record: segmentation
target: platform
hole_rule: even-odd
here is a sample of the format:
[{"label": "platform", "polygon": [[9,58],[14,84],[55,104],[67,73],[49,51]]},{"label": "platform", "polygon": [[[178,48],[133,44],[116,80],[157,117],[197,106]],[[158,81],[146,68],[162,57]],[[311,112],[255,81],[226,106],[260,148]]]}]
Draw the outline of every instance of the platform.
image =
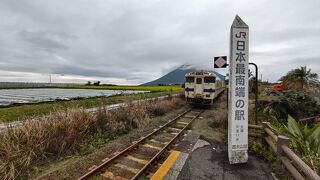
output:
[{"label": "platform", "polygon": [[274,179],[270,167],[261,159],[257,157],[249,155],[248,163],[242,164],[230,165],[228,160],[227,151],[227,146],[223,143],[208,139],[201,139],[196,133],[189,131],[188,133],[174,150],[170,154],[164,162],[152,177],[151,179],[156,180],[160,179],[171,180],[178,179],[182,180],[207,179],[227,180],[232,179],[249,179],[253,180],[255,179],[270,180]]}]

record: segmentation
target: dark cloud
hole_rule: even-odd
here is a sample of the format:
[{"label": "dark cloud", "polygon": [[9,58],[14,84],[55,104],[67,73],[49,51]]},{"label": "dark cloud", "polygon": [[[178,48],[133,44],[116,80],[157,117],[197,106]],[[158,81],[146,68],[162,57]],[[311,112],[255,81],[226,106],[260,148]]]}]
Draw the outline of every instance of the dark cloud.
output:
[{"label": "dark cloud", "polygon": [[60,34],[51,33],[41,32],[29,32],[25,30],[24,30],[19,33],[19,34],[22,40],[27,42],[31,44],[33,46],[38,49],[42,49],[51,52],[59,50],[67,50],[70,48],[61,42],[64,40],[65,36],[61,36]]},{"label": "dark cloud", "polygon": [[303,65],[308,65],[315,72],[320,72],[319,61],[320,55],[320,23],[319,14],[320,0],[304,2],[298,0],[270,1],[250,1],[246,0],[236,1],[201,1],[137,0],[123,1],[99,0],[85,1],[87,0],[67,1],[60,0],[50,1],[36,0],[22,1],[2,0],[0,4],[0,72],[10,74],[2,77],[1,81],[9,80],[24,81],[29,77],[33,80],[42,81],[47,79],[47,74],[57,74],[57,81],[72,82],[84,82],[91,79],[100,79],[105,82],[137,84],[152,80],[183,64],[192,64],[204,68],[212,65],[213,56],[228,55],[230,26],[235,15],[239,14],[250,27],[250,61],[257,63],[263,76],[272,81],[276,80],[288,70]]}]

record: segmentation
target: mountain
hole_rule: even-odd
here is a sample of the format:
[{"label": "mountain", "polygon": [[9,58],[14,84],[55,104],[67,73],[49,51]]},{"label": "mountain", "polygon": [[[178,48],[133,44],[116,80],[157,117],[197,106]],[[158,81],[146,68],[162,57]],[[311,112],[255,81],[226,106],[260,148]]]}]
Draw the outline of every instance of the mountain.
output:
[{"label": "mountain", "polygon": [[[166,85],[173,84],[183,84],[185,81],[185,74],[186,74],[193,71],[198,71],[202,69],[198,69],[189,65],[183,65],[178,68],[157,79],[153,81],[151,81],[140,85],[157,85],[162,84]],[[221,79],[224,79],[224,76],[212,70],[206,70],[208,71],[212,71],[216,73]]]}]

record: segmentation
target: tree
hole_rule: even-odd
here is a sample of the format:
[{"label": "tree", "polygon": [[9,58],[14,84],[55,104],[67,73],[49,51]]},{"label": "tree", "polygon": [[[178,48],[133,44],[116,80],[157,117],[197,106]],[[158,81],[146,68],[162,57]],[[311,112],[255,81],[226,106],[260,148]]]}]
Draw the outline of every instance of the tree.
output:
[{"label": "tree", "polygon": [[100,81],[97,81],[92,84],[95,86],[99,86],[100,85]]},{"label": "tree", "polygon": [[91,81],[89,81],[85,84],[89,86],[91,85]]},{"label": "tree", "polygon": [[313,83],[318,83],[318,74],[316,73],[311,73],[311,69],[309,68],[308,70],[306,66],[302,66],[299,68],[297,68],[290,71],[284,76],[280,78],[281,82],[282,80],[286,87],[287,86],[295,88],[301,90],[305,87],[306,84]]}]

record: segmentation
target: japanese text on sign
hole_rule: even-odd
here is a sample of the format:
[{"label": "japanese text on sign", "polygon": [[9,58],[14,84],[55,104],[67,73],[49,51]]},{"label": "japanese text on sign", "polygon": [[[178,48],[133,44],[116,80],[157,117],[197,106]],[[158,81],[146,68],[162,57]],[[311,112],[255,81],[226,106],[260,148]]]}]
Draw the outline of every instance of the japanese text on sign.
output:
[{"label": "japanese text on sign", "polygon": [[242,20],[239,16],[236,16],[231,27],[230,38],[230,44],[229,79],[229,86],[228,109],[228,155],[230,164],[242,163],[247,162],[248,158],[248,152],[247,154],[248,146],[248,63],[249,57],[248,53],[249,33],[249,27]]}]

